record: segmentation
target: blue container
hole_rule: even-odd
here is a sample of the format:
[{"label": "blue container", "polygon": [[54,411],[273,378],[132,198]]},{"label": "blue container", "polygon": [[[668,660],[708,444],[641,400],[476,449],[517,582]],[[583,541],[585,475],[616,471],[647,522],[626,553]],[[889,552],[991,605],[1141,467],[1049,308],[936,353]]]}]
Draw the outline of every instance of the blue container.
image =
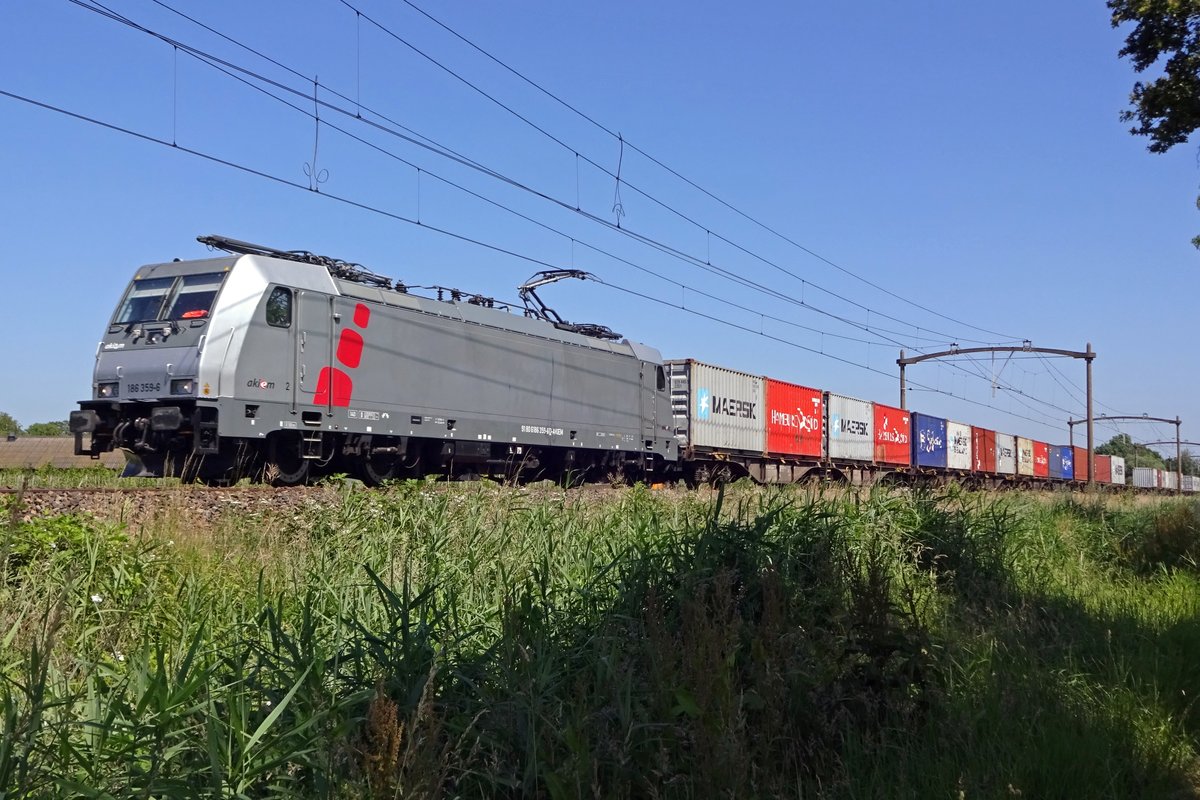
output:
[{"label": "blue container", "polygon": [[914,466],[929,468],[947,468],[947,421],[943,418],[939,418],[917,413],[913,413],[911,417],[912,447],[912,462]]},{"label": "blue container", "polygon": [[1049,450],[1049,474],[1052,479],[1074,480],[1073,448],[1069,446],[1058,446],[1050,445]]}]

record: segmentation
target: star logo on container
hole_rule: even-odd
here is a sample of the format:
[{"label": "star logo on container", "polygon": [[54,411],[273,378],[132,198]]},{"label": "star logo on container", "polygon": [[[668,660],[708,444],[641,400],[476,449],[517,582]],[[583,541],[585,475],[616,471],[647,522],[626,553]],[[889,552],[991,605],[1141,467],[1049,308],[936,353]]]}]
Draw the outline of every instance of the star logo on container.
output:
[{"label": "star logo on container", "polygon": [[830,418],[830,435],[837,438],[840,434],[840,414],[833,414]]},{"label": "star logo on container", "polygon": [[710,393],[708,389],[700,388],[697,393],[697,415],[698,419],[705,420],[709,418],[711,410]]}]

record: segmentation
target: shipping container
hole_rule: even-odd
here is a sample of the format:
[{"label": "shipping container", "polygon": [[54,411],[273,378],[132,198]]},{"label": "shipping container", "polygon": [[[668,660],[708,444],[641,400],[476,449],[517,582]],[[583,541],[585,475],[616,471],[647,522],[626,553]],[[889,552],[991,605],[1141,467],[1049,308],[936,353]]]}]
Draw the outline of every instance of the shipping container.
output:
[{"label": "shipping container", "polygon": [[1075,478],[1075,454],[1069,445],[1063,445],[1051,444],[1050,449],[1050,477],[1062,481],[1068,481]]},{"label": "shipping container", "polygon": [[772,455],[801,456],[817,459],[823,457],[824,431],[824,414],[823,391],[766,378],[766,408],[767,452]]},{"label": "shipping container", "polygon": [[1112,482],[1111,473],[1111,457],[1097,454],[1094,456],[1095,468],[1094,482],[1099,483],[1103,483],[1108,484]]},{"label": "shipping container", "polygon": [[1155,469],[1148,467],[1134,467],[1132,470],[1132,485],[1137,488],[1150,489],[1158,488],[1158,481]]},{"label": "shipping container", "polygon": [[1033,450],[1034,475],[1038,477],[1049,477],[1049,444],[1038,441],[1033,441]]},{"label": "shipping container", "polygon": [[972,470],[972,445],[971,426],[962,423],[947,421],[946,429],[947,445],[946,465],[948,469],[967,471]]},{"label": "shipping container", "polygon": [[671,378],[672,406],[676,429],[685,434],[690,446],[704,449],[731,450],[762,455],[766,445],[766,432],[764,410],[764,378],[691,360],[669,362]]},{"label": "shipping container", "polygon": [[972,438],[973,470],[980,473],[996,473],[996,435],[994,431],[973,426],[971,430]]},{"label": "shipping container", "polygon": [[917,413],[912,415],[912,458],[914,466],[929,468],[945,468],[947,464],[947,423],[945,419]]},{"label": "shipping container", "polygon": [[874,454],[874,420],[873,403],[828,392],[825,396],[827,420],[827,452],[830,459],[850,461],[872,462]]},{"label": "shipping container", "polygon": [[1174,471],[1164,471],[1164,488],[1174,491],[1178,486],[1178,474]]},{"label": "shipping container", "polygon": [[1016,439],[1017,461],[1017,474],[1024,476],[1034,476],[1034,453],[1032,440],[1027,438],[1018,436]]},{"label": "shipping container", "polygon": [[1111,478],[1114,485],[1122,486],[1126,485],[1126,467],[1124,458],[1117,456],[1110,456],[1111,470]]},{"label": "shipping container", "polygon": [[1074,447],[1070,449],[1075,450],[1075,480],[1087,483],[1087,447]]},{"label": "shipping container", "polygon": [[996,472],[1005,475],[1015,475],[1017,468],[1017,454],[1016,437],[1010,434],[997,433],[995,434],[996,448]]},{"label": "shipping container", "polygon": [[1165,488],[1164,470],[1154,468],[1155,482],[1155,488]]},{"label": "shipping container", "polygon": [[874,426],[875,438],[874,457],[877,464],[907,465],[911,463],[911,419],[907,411],[878,403],[874,403]]},{"label": "shipping container", "polygon": [[1183,485],[1182,489],[1184,492],[1191,493],[1196,492],[1200,487],[1200,479],[1196,476],[1183,476]]}]

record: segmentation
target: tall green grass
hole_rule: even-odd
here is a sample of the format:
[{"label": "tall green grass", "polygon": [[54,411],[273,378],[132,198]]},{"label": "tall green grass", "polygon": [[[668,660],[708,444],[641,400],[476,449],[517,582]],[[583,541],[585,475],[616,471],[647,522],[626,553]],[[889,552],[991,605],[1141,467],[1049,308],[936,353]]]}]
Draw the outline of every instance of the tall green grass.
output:
[{"label": "tall green grass", "polygon": [[911,492],[820,495],[737,485],[720,494],[632,489],[587,491],[406,482],[373,492],[330,486],[304,507],[236,513],[202,523],[171,507],[134,529],[80,515],[22,522],[6,513],[0,596],[0,797],[1011,797],[1178,797],[1196,793],[1200,633],[1196,503]]}]

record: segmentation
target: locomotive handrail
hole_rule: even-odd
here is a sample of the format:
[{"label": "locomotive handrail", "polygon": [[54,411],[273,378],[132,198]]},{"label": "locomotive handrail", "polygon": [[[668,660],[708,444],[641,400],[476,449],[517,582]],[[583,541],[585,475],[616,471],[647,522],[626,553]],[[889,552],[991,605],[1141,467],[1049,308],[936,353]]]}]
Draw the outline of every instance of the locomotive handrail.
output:
[{"label": "locomotive handrail", "polygon": [[235,254],[264,256],[323,266],[335,277],[389,289],[393,288],[393,279],[372,272],[359,264],[302,250],[296,251],[285,251],[218,235],[198,236],[197,241],[210,247]]}]

